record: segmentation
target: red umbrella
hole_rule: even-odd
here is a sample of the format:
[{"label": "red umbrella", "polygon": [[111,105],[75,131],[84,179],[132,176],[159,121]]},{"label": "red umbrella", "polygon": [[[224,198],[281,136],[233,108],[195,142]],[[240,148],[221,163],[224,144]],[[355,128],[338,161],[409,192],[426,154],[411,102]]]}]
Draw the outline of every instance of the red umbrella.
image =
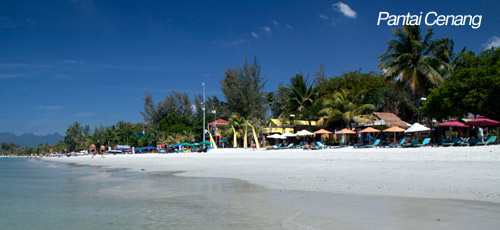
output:
[{"label": "red umbrella", "polygon": [[500,122],[495,120],[489,119],[483,116],[480,116],[477,118],[467,122],[468,125],[471,125],[479,127],[487,127],[496,126],[500,125]]},{"label": "red umbrella", "polygon": [[450,126],[448,127],[469,127],[469,126],[462,123],[455,119],[451,119],[446,122],[438,124],[438,126],[442,127],[446,126],[446,127]]}]

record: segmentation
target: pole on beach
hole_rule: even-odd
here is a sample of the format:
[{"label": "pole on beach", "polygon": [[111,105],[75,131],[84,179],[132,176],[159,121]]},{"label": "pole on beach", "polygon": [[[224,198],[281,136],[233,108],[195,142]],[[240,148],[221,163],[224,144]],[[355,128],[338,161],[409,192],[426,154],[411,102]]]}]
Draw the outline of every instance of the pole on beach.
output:
[{"label": "pole on beach", "polygon": [[205,146],[205,140],[206,142],[205,135],[205,109],[206,111],[205,104],[205,82],[202,83],[203,89],[203,100],[202,104],[203,104],[202,108],[203,114],[203,132],[202,136],[203,144],[203,149]]}]

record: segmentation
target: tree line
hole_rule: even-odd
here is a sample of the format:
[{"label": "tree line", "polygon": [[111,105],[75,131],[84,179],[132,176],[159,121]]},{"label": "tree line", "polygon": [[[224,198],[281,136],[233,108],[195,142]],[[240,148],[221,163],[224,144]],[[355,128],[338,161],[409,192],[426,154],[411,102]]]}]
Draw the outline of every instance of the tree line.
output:
[{"label": "tree line", "polygon": [[[265,123],[271,118],[278,118],[284,121],[290,120],[292,113],[295,120],[307,120],[307,126],[312,130],[312,121],[316,121],[318,126],[330,129],[346,127],[370,121],[372,112],[377,111],[397,113],[404,121],[413,122],[418,121],[426,116],[441,120],[453,117],[461,119],[470,113],[486,115],[493,119],[500,120],[500,107],[498,103],[500,88],[500,48],[493,48],[483,51],[476,55],[464,47],[459,53],[455,52],[453,39],[447,38],[433,39],[433,31],[429,28],[425,34],[419,26],[407,26],[393,30],[394,37],[388,41],[386,52],[379,57],[379,72],[363,72],[359,70],[344,72],[337,76],[328,77],[324,70],[324,64],[320,64],[317,71],[310,74],[298,73],[291,77],[288,82],[280,83],[276,91],[264,92],[266,82],[265,77],[261,75],[261,67],[256,57],[249,61],[246,57],[242,66],[231,67],[226,69],[220,82],[224,99],[209,95],[206,99],[205,106],[207,111],[206,122],[213,121],[215,115],[210,112],[215,110],[217,117],[229,120],[229,125],[221,129],[222,134],[229,138],[236,134],[238,146],[252,137],[249,130],[254,129],[259,136],[263,137]],[[191,98],[184,92],[171,91],[164,99],[156,102],[150,94],[145,94],[142,115],[145,122],[133,123],[121,121],[114,125],[107,127],[100,126],[91,131],[88,125],[82,125],[76,122],[68,127],[64,141],[56,145],[59,151],[76,151],[88,148],[89,144],[105,145],[128,144],[134,146],[153,146],[164,143],[197,142],[202,139],[203,121],[202,111],[204,98],[199,94]]]}]

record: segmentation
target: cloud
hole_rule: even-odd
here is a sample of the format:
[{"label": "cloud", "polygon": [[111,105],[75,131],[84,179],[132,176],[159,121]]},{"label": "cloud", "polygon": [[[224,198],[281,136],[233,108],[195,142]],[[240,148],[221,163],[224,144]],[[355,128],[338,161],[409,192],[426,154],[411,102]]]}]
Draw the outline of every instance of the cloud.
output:
[{"label": "cloud", "polygon": [[15,29],[18,25],[19,24],[12,22],[14,21],[11,21],[9,17],[0,17],[0,29]]},{"label": "cloud", "polygon": [[73,64],[84,64],[87,62],[83,61],[74,60],[68,59],[63,60],[64,63]]},{"label": "cloud", "polygon": [[334,10],[339,12],[343,14],[345,16],[349,18],[355,18],[357,17],[357,13],[353,10],[346,4],[342,2],[339,2],[332,5],[332,6]]},{"label": "cloud", "polygon": [[226,41],[220,41],[214,43],[224,47],[234,47],[248,43],[248,40],[243,38],[238,40],[228,42]]},{"label": "cloud", "polygon": [[256,38],[260,37],[259,36],[257,33],[253,32],[251,32],[252,37]]},{"label": "cloud", "polygon": [[482,45],[486,48],[484,49],[489,49],[493,47],[500,47],[500,38],[498,36],[495,36],[491,37],[488,41]]},{"label": "cloud", "polygon": [[53,105],[50,105],[46,106],[38,106],[39,109],[46,110],[61,110],[64,108],[61,106]]},{"label": "cloud", "polygon": [[291,30],[295,29],[294,28],[294,27],[290,25],[286,25],[287,28]]},{"label": "cloud", "polygon": [[0,17],[0,29],[15,29],[22,28],[30,30],[34,29],[38,24],[37,22],[30,18],[23,19],[25,20],[23,21],[17,22],[12,20],[8,17],[2,16],[4,17]]},{"label": "cloud", "polygon": [[267,33],[271,33],[271,31],[270,27],[266,26],[265,27],[261,27],[261,29]]},{"label": "cloud", "polygon": [[328,19],[328,16],[322,13],[318,16],[322,19]]},{"label": "cloud", "polygon": [[3,79],[16,78],[24,76],[23,74],[0,74],[0,79]]},{"label": "cloud", "polygon": [[281,24],[276,20],[274,20],[272,21],[275,26],[279,26]]}]

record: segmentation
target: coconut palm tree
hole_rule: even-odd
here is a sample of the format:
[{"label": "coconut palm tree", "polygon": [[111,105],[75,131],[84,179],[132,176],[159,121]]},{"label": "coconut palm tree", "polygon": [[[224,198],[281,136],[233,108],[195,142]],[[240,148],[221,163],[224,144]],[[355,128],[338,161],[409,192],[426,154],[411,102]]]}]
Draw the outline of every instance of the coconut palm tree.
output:
[{"label": "coconut palm tree", "polygon": [[291,84],[287,85],[288,89],[288,98],[283,108],[285,112],[280,116],[296,113],[300,113],[308,122],[309,130],[311,126],[311,114],[309,110],[316,100],[317,96],[317,91],[312,84],[308,84],[307,79],[308,78],[304,78],[302,74],[298,74],[290,79]]},{"label": "coconut palm tree", "polygon": [[433,34],[432,29],[428,29],[427,33],[423,39],[419,26],[406,26],[399,29],[394,29],[393,32],[397,39],[390,39],[388,45],[386,53],[380,56],[378,61],[381,61],[378,68],[385,71],[386,76],[398,79],[408,84],[414,93],[422,96],[426,96],[431,88],[439,86],[444,80],[439,70],[442,65],[440,58],[435,55],[435,49],[431,49],[431,38]]},{"label": "coconut palm tree", "polygon": [[357,105],[358,98],[361,93],[354,95],[350,92],[344,89],[340,90],[342,91],[337,91],[330,97],[325,98],[322,103],[324,107],[319,113],[323,115],[318,122],[320,125],[328,121],[339,120],[343,120],[347,128],[351,128],[351,121],[355,121],[356,123],[360,123],[369,122],[370,120],[366,114],[367,111],[371,110],[375,110],[375,105],[369,104]]},{"label": "coconut palm tree", "polygon": [[[244,137],[245,129],[247,120],[238,113],[233,113],[229,119],[228,118],[228,123],[227,128],[223,129],[223,135],[227,137],[236,135],[237,141],[235,142],[240,142],[237,140],[243,137]],[[229,127],[233,127],[233,128],[232,128]],[[234,132],[233,129],[234,128]]]}]

